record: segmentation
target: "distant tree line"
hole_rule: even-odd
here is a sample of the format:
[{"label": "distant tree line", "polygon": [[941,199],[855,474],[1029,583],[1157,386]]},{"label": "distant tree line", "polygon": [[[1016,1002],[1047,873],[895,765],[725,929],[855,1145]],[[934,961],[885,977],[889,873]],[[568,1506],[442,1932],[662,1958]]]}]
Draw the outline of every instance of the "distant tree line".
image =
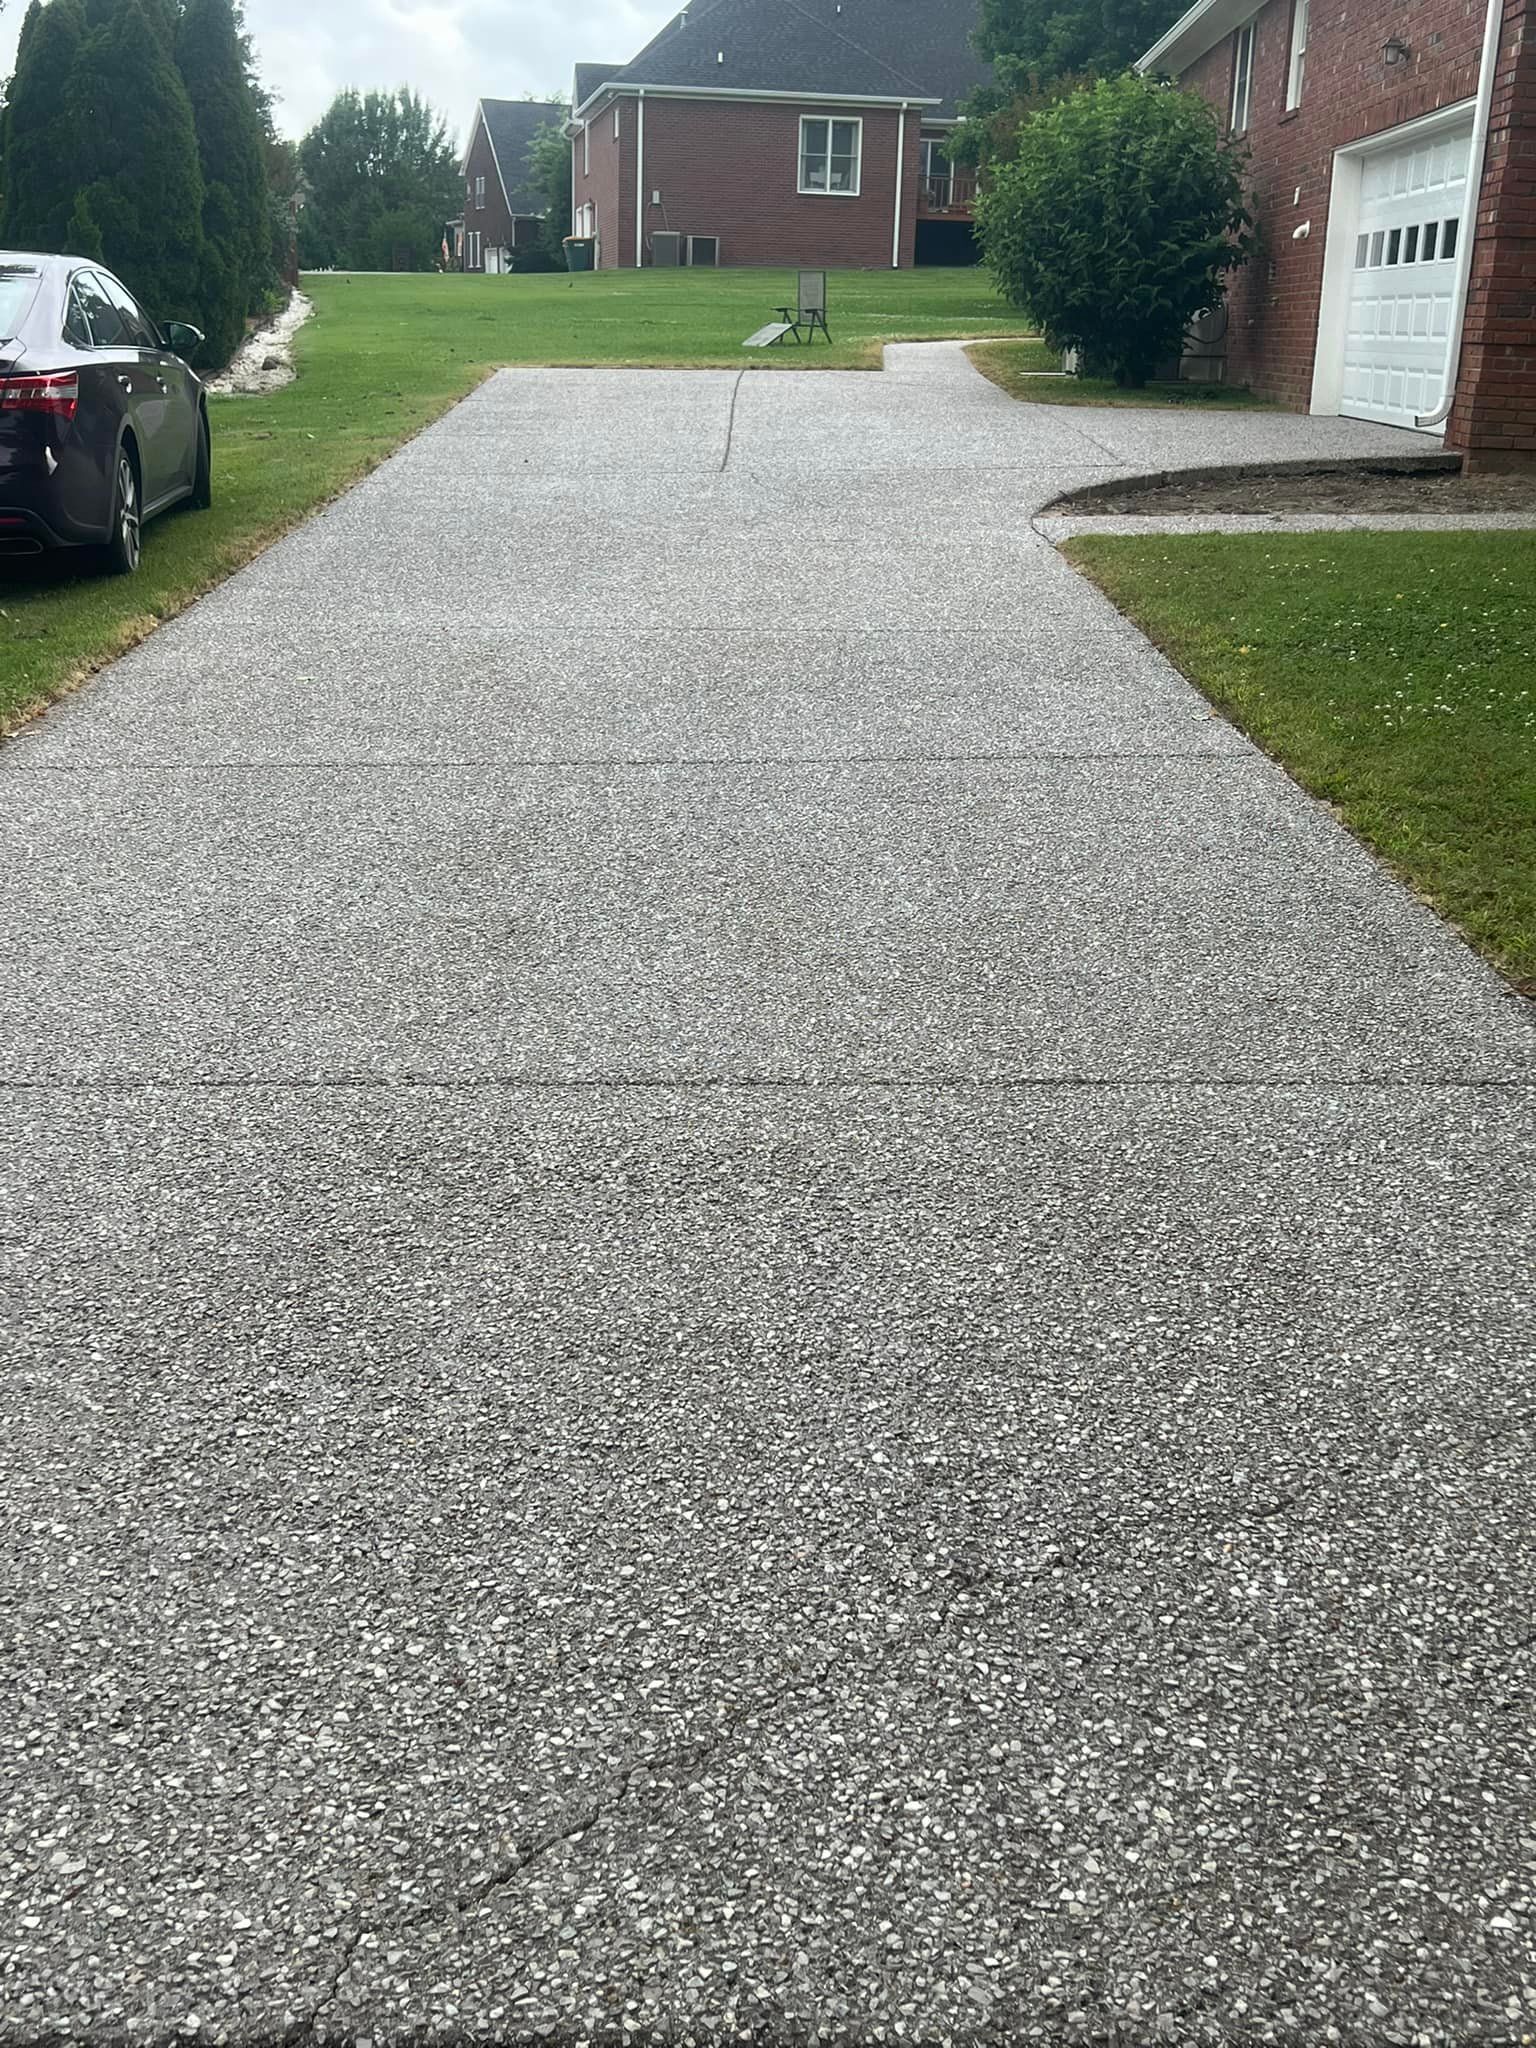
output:
[{"label": "distant tree line", "polygon": [[0,235],[8,247],[93,257],[114,270],[157,317],[187,319],[205,330],[207,363],[225,362],[242,338],[245,320],[269,303],[284,264],[294,169],[290,150],[278,140],[235,0],[32,0],[24,18],[4,113]]},{"label": "distant tree line", "polygon": [[407,88],[394,93],[343,91],[297,147],[306,201],[300,220],[300,260],[304,267],[368,270],[427,270],[440,260],[445,223],[463,210],[463,189],[459,158],[443,119],[420,97]]},{"label": "distant tree line", "polygon": [[[297,147],[305,195],[298,243],[304,268],[428,271],[443,260],[446,224],[464,212],[464,186],[461,160],[443,118],[412,91],[404,89],[394,93],[343,91]],[[569,233],[571,144],[558,123],[536,130],[522,170],[548,210],[540,237],[510,252],[513,269],[564,269],[562,238]]]}]

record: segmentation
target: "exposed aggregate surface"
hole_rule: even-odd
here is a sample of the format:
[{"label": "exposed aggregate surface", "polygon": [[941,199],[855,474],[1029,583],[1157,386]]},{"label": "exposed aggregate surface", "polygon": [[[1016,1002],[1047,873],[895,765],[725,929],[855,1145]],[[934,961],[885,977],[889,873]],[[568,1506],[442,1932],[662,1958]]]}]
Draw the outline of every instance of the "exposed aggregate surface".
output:
[{"label": "exposed aggregate surface", "polygon": [[1501,2043],[1536,2038],[1532,1028],[1518,1000],[1190,689],[1028,525],[1073,483],[1187,462],[1390,452],[1394,432],[1262,413],[1211,421],[1017,407],[953,350],[893,351],[887,377],[512,371],[0,754],[1,1160],[0,2041],[903,2043]]}]

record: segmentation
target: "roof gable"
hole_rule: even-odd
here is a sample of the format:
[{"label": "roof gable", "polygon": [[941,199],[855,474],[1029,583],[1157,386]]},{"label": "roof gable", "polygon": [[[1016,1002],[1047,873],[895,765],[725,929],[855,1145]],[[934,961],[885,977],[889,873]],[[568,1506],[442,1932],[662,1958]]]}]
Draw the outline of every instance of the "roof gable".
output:
[{"label": "roof gable", "polygon": [[1142,74],[1179,76],[1220,41],[1254,16],[1253,0],[1198,0],[1135,62],[1134,69]]},{"label": "roof gable", "polygon": [[577,72],[578,107],[601,84],[835,97],[939,101],[946,113],[989,74],[970,42],[978,0],[812,0],[692,0],[629,64],[613,71],[582,65]]},{"label": "roof gable", "polygon": [[483,123],[492,149],[507,208],[511,214],[542,217],[547,209],[543,195],[531,184],[526,163],[527,152],[536,131],[546,125],[559,126],[566,117],[566,108],[559,102],[483,99],[478,102],[476,120]]},{"label": "roof gable", "polygon": [[573,109],[582,107],[599,86],[625,67],[618,63],[609,64],[579,63],[575,66],[572,105]]}]

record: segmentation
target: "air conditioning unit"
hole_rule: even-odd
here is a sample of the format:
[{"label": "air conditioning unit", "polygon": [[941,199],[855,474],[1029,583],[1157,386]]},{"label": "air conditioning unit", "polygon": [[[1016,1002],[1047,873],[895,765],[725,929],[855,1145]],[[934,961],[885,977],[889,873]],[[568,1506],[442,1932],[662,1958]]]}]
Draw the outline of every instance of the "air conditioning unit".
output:
[{"label": "air conditioning unit", "polygon": [[651,235],[651,255],[653,268],[674,268],[680,266],[682,259],[682,234],[672,231],[657,231]]},{"label": "air conditioning unit", "polygon": [[687,261],[689,266],[704,267],[718,267],[719,257],[719,237],[689,235],[687,239]]}]

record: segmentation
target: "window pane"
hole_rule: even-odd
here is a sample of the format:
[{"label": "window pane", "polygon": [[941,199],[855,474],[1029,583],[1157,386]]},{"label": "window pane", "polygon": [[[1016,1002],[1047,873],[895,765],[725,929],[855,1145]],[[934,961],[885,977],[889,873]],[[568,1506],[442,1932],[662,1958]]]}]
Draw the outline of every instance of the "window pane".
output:
[{"label": "window pane", "polygon": [[802,190],[827,190],[827,148],[829,124],[825,119],[803,118],[801,122],[801,154],[799,183]]},{"label": "window pane", "polygon": [[1304,80],[1308,27],[1308,0],[1295,0],[1292,19],[1291,51],[1286,103],[1288,109],[1297,107],[1301,100]]},{"label": "window pane", "polygon": [[1384,231],[1379,230],[1372,233],[1370,248],[1370,267],[1377,267],[1381,265],[1384,240]]},{"label": "window pane", "polygon": [[1459,221],[1454,218],[1444,221],[1440,249],[1441,260],[1448,260],[1455,255],[1458,241]]},{"label": "window pane", "polygon": [[1355,254],[1355,268],[1365,267],[1367,261],[1369,237],[1361,233],[1357,238]]},{"label": "window pane", "polygon": [[1250,24],[1237,35],[1231,126],[1234,133],[1245,132],[1249,124],[1251,93],[1251,80],[1254,38],[1254,26]]},{"label": "window pane", "polygon": [[71,289],[64,327],[65,336],[77,347],[88,348],[93,345],[90,330],[80,306],[78,291]]},{"label": "window pane", "polygon": [[1435,260],[1437,247],[1438,223],[1433,221],[1425,224],[1423,232],[1422,260],[1427,262]]},{"label": "window pane", "polygon": [[94,345],[98,347],[116,347],[128,345],[121,316],[112,305],[99,281],[94,275],[87,273],[80,278],[77,288],[93,334]]},{"label": "window pane", "polygon": [[1394,228],[1389,235],[1387,248],[1386,261],[1388,265],[1396,265],[1399,259],[1401,243],[1401,229]]},{"label": "window pane", "polygon": [[855,152],[857,131],[855,123],[848,121],[834,121],[832,125],[832,152],[838,155],[851,155]]},{"label": "window pane", "polygon": [[1413,263],[1416,259],[1419,228],[1416,224],[1407,228],[1405,236],[1402,259],[1404,263]]}]

